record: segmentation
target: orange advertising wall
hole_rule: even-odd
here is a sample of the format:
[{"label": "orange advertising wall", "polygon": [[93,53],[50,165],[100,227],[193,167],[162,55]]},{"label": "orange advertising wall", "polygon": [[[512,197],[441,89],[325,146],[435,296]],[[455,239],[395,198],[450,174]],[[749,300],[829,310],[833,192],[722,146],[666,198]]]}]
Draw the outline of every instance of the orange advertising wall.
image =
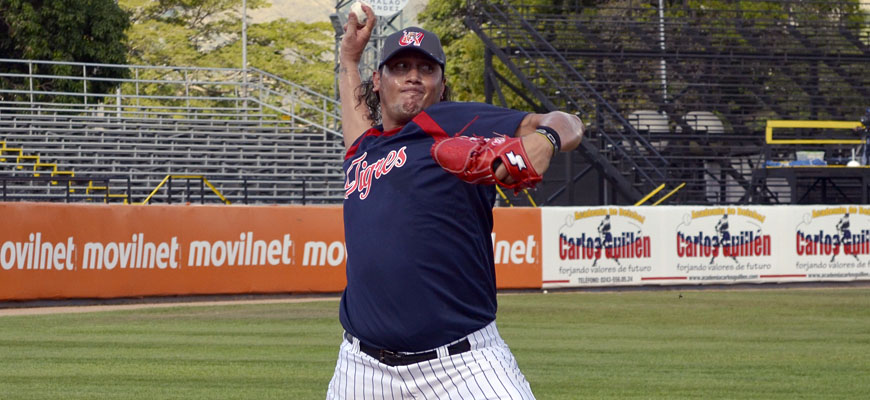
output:
[{"label": "orange advertising wall", "polygon": [[[102,298],[161,295],[311,292],[340,292],[345,286],[345,251],[341,206],[206,206],[154,205],[140,206],[31,203],[0,203],[0,300],[17,300],[59,298]],[[499,288],[541,288],[540,211],[536,209],[496,209],[494,243]]]},{"label": "orange advertising wall", "polygon": [[541,209],[535,208],[494,208],[494,220],[493,237],[497,287],[501,289],[514,288],[542,288]]}]

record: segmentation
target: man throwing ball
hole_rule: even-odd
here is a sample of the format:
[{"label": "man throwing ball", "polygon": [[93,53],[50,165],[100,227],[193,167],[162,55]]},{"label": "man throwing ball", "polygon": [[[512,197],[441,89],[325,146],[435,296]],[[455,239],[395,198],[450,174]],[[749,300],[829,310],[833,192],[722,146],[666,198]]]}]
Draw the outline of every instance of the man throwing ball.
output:
[{"label": "man throwing ball", "polygon": [[341,96],[343,133],[346,146],[344,219],[347,251],[347,285],[340,304],[340,322],[345,330],[334,375],[328,387],[327,399],[530,399],[534,397],[510,350],[499,335],[495,321],[497,305],[495,272],[491,237],[496,184],[518,190],[536,185],[556,152],[574,150],[579,144],[585,127],[578,117],[562,112],[532,114],[479,103],[449,102],[448,81],[444,74],[445,56],[437,35],[414,26],[394,33],[385,40],[377,70],[363,83],[357,68],[375,25],[375,15],[369,7],[362,7],[368,18],[363,26],[351,12],[340,47],[339,91]]}]

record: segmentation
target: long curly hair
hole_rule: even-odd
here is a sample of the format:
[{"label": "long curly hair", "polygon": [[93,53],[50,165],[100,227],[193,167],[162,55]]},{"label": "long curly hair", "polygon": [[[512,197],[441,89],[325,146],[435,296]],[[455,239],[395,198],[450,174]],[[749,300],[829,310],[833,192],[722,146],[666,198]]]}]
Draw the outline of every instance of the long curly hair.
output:
[{"label": "long curly hair", "polygon": [[[371,121],[371,125],[373,126],[381,123],[380,96],[374,89],[374,83],[371,78],[364,81],[356,88],[355,94],[357,102],[357,106],[365,104],[368,110],[368,114],[367,118]],[[452,98],[452,92],[449,86],[445,82],[444,90],[442,95],[440,101],[450,101]]]}]

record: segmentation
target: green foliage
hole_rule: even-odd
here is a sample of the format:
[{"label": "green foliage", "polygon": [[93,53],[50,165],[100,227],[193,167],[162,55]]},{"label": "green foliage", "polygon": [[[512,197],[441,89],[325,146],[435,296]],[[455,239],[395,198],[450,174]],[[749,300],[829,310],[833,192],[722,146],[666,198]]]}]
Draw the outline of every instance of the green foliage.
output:
[{"label": "green foliage", "polygon": [[[484,66],[485,46],[475,33],[466,27],[465,20],[468,11],[466,0],[430,0],[424,10],[418,16],[424,27],[436,33],[442,41],[447,59],[446,72],[448,83],[453,91],[454,99],[462,101],[485,101]],[[584,0],[579,2],[562,0],[526,0],[521,3],[525,6],[531,6],[536,12],[566,12],[580,6],[588,6],[594,4],[597,0]],[[521,98],[506,85],[498,82],[508,107],[521,110],[534,111],[534,107]],[[520,81],[497,57],[493,57],[493,67],[495,71],[510,82],[514,87],[522,88]],[[497,93],[493,93],[494,104],[502,105]]]},{"label": "green foliage", "polygon": [[[121,0],[120,5],[131,13],[133,24],[130,30],[129,46],[132,58],[144,64],[151,65],[193,65],[204,54],[208,53],[229,40],[224,35],[236,36],[240,33],[241,8],[242,0],[159,0],[155,1],[135,0]],[[251,0],[248,5],[250,10],[263,5],[263,1]]]},{"label": "green foliage", "polygon": [[[300,83],[321,93],[328,93],[332,91],[334,78],[333,67],[333,51],[334,43],[333,30],[329,22],[301,23],[283,19],[252,25],[248,28],[248,65],[276,75],[293,82]],[[241,53],[241,43],[237,41],[207,55],[203,60],[207,65],[224,66],[232,66]]]},{"label": "green foliage", "polygon": [[[0,0],[0,58],[95,63],[122,64],[126,63],[125,31],[129,25],[128,15],[112,0],[57,0],[49,1],[27,0]],[[71,80],[54,80],[44,79],[37,82],[35,89],[50,89],[56,91],[83,93],[85,89],[82,82]],[[80,67],[42,65],[33,73],[44,74],[82,76]],[[83,73],[90,77],[107,78],[122,78],[127,76],[127,70],[115,68],[89,68]],[[87,88],[87,93],[107,93],[114,89],[114,83],[90,82]],[[27,73],[27,66],[23,64],[4,64],[2,69],[9,72]],[[24,83],[6,79],[1,82],[7,88],[25,88]],[[82,101],[83,97],[69,97],[68,101]]]},{"label": "green foliage", "polygon": [[[423,23],[423,27],[437,34],[442,42],[447,60],[445,74],[453,93],[454,100],[465,101],[485,101],[484,70],[484,45],[474,32],[468,29],[463,22],[467,12],[465,0],[430,0],[424,11],[418,15],[419,20]],[[517,109],[530,109],[529,105],[518,96],[504,86],[503,92],[509,107]],[[515,86],[521,87],[520,83],[499,60],[493,57],[493,66],[501,75],[510,79]],[[499,104],[496,98],[494,103]]]},{"label": "green foliage", "polygon": [[129,26],[128,15],[117,6],[113,0],[58,0],[52,1],[0,0],[0,57],[7,58],[108,63],[125,63],[126,49],[123,44],[124,30]]},{"label": "green foliage", "polygon": [[[240,68],[242,63],[241,22],[241,0],[164,0],[156,1],[134,0],[121,0],[121,5],[132,12],[134,22],[128,34],[131,58],[138,64],[232,68]],[[284,19],[248,25],[247,33],[248,39],[247,48],[248,66],[255,67],[309,87],[321,93],[331,92],[333,84],[332,59],[334,40],[331,25],[325,22],[311,23],[292,22]],[[267,5],[267,0],[247,0],[248,10]]]},{"label": "green foliage", "polygon": [[[536,15],[526,20],[556,49],[576,49],[608,51],[649,52],[654,38],[635,29],[639,26],[653,26],[658,19],[658,2],[629,0],[528,0],[520,1],[488,0],[473,4],[470,11],[465,0],[431,0],[420,18],[425,27],[439,34],[444,42],[448,58],[447,73],[457,98],[461,100],[480,100],[484,98],[483,68],[484,46],[463,24],[466,14],[483,3],[509,3],[523,16]],[[669,35],[676,37],[683,35],[701,40],[681,42],[676,45],[681,51],[714,54],[752,54],[766,51],[794,54],[831,47],[831,35],[832,21],[841,21],[842,37],[851,37],[853,42],[866,36],[868,13],[859,11],[859,0],[839,1],[678,0],[667,0],[665,10]],[[826,115],[796,115],[820,111],[807,106],[818,93],[846,93],[857,98],[862,94],[842,84],[845,70],[849,76],[861,76],[855,69],[865,67],[865,63],[815,66],[810,62],[800,66],[800,61],[791,61],[782,69],[759,58],[741,61],[743,70],[770,82],[760,94],[757,88],[735,87],[727,81],[720,91],[696,92],[690,84],[714,77],[727,77],[737,67],[729,64],[715,65],[698,58],[686,58],[669,70],[670,94],[679,93],[683,102],[719,105],[721,109],[747,120],[763,119],[770,110],[756,102],[738,100],[769,96],[766,104],[783,104],[794,117],[818,118]],[[630,109],[658,107],[662,99],[648,94],[657,92],[661,82],[656,59],[627,62],[616,57],[601,59],[579,57],[573,60],[575,68],[583,73],[586,79],[609,84],[598,89],[612,104]],[[536,68],[541,61],[517,59],[516,63],[533,83],[554,88],[560,82],[546,82]],[[803,68],[818,68],[818,77],[812,85],[803,78],[792,78]],[[520,81],[495,58],[492,67],[517,87]],[[502,83],[509,107],[529,107]],[[588,35],[578,33],[577,23],[583,24],[582,29],[593,33]],[[838,43],[840,49],[847,48],[849,43]]]}]

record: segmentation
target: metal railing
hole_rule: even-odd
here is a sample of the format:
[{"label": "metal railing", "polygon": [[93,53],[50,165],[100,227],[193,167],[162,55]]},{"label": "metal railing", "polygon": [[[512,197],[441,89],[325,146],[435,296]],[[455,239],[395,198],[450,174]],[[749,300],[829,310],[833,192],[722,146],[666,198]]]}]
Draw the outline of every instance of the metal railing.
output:
[{"label": "metal railing", "polygon": [[217,188],[205,177],[201,175],[167,175],[142,202],[141,204],[149,204],[150,200],[157,194],[161,187],[165,185],[167,186],[167,203],[172,203],[172,187],[173,179],[185,181],[186,185],[187,198],[187,202],[191,202],[192,192],[190,186],[191,181],[198,181],[200,185],[199,190],[201,203],[205,202],[205,195],[206,193],[205,186],[208,186],[212,193],[216,194],[224,204],[231,204]]},{"label": "metal railing", "polygon": [[[107,188],[111,181],[126,180],[123,178],[96,175],[87,177],[55,176],[0,176],[0,201],[43,201],[76,202],[85,201],[109,203],[120,197],[114,196],[107,190],[99,190],[103,193],[95,193],[88,188],[93,188],[95,183]],[[119,198],[126,203],[126,194]],[[126,179],[128,187],[131,181]]]},{"label": "metal railing", "polygon": [[[340,110],[340,102],[310,89],[286,80],[275,75],[255,68],[248,68],[248,82],[253,86],[249,88],[257,93],[255,99],[258,105],[287,115],[292,119],[308,126],[312,126],[328,137],[342,139],[342,134],[340,130],[341,121]],[[275,106],[276,102],[280,106]]]},{"label": "metal railing", "polygon": [[[268,112],[316,129],[327,135],[340,137],[340,103],[332,98],[259,69],[127,65],[4,59],[0,60],[0,103],[14,107],[45,108],[46,112],[57,111],[98,112],[116,116],[157,114],[186,115],[208,117],[241,110],[245,114]],[[94,76],[93,70],[120,69],[129,77],[109,78]],[[47,83],[59,81],[72,82],[79,90],[56,90]],[[70,67],[69,73],[41,72],[53,66]],[[114,90],[99,92],[93,90],[96,83]]]},{"label": "metal railing", "polygon": [[[224,204],[301,204],[322,203],[333,196],[324,197],[321,191],[311,188],[318,183],[312,180],[262,179],[245,177],[231,178],[215,178],[197,177],[169,179],[157,189],[163,189],[162,194],[154,190],[137,194],[133,185],[134,176],[96,175],[81,174],[75,177],[64,176],[48,177],[20,176],[0,175],[0,201],[83,202],[136,204],[162,204],[195,203],[202,204],[218,202]],[[264,182],[280,183],[294,189],[265,189],[260,186]],[[213,186],[206,188],[205,180]],[[213,196],[209,193],[220,193],[220,196]],[[179,179],[185,183],[178,185]],[[197,180],[199,184],[190,184]]]},{"label": "metal railing", "polygon": [[[469,13],[468,23],[494,54],[515,74],[534,97],[548,111],[560,110],[582,114],[586,120],[593,110],[597,110],[599,115],[595,118],[612,120],[623,128],[614,130],[595,129],[598,138],[608,150],[609,157],[606,161],[599,151],[586,143],[581,143],[581,152],[591,163],[595,163],[626,197],[640,196],[637,190],[623,175],[629,170],[635,179],[634,185],[647,190],[667,179],[664,170],[668,163],[654,146],[644,137],[616,110],[597,91],[558,50],[554,48],[514,6],[507,2],[484,2],[473,7],[475,13]],[[534,77],[523,70],[517,63],[523,63],[535,66]],[[612,166],[617,163],[626,164],[617,169]],[[552,97],[545,92],[556,93]],[[571,85],[562,84],[567,80]]]},{"label": "metal railing", "polygon": [[[483,0],[467,2],[469,13],[487,43],[487,52],[498,57],[513,75],[497,64],[486,63],[489,94],[504,99],[503,86],[537,109],[558,109],[585,115],[592,141],[600,141],[600,152],[645,194],[650,184],[666,183],[671,187],[686,183],[668,202],[686,204],[735,204],[748,203],[753,171],[763,166],[764,123],[770,119],[795,120],[855,120],[864,112],[870,92],[870,1],[822,0],[810,2],[795,0],[762,0],[750,2],[654,2],[635,0],[616,2],[527,2],[516,0]],[[564,198],[578,179],[595,180],[586,164],[575,165],[582,173],[565,172],[566,188],[556,188],[544,203]],[[658,172],[645,174],[652,178],[641,188],[647,158],[657,162],[660,154],[667,163],[655,162]],[[583,193],[607,193],[609,183],[599,179],[598,190],[587,190]],[[659,117],[662,123],[648,121]]]},{"label": "metal railing", "polygon": [[[134,183],[118,190],[128,195],[130,204],[135,196],[142,200],[145,185],[149,190],[168,173],[155,165],[145,168],[125,162],[129,157],[148,158],[148,150],[128,149],[117,153],[126,155],[116,161],[98,163],[82,168],[87,153],[99,157],[113,157],[105,145],[124,138],[114,148],[122,150],[125,145],[153,147],[172,173],[187,175],[208,175],[211,182],[228,184],[228,197],[237,202],[311,202],[340,203],[343,184],[340,154],[343,148],[340,130],[340,105],[335,99],[258,69],[150,66],[0,59],[0,141],[9,138],[11,146],[36,148],[42,158],[68,169],[63,160],[73,160],[77,175],[99,172],[104,165],[111,165],[105,172],[127,174]],[[281,171],[303,162],[306,167],[290,175],[280,173],[273,154],[258,167],[234,170],[235,161],[224,163],[225,154],[199,168],[192,162],[174,169],[172,163],[178,148],[203,151],[195,156],[207,159],[214,143],[220,143],[221,152],[230,151],[233,136],[243,137],[258,149],[264,149],[261,139],[282,155]],[[296,155],[294,146],[321,150],[336,157]],[[248,159],[259,164],[264,150],[258,150]],[[37,199],[45,196],[22,191],[22,198]],[[196,139],[209,136],[208,144],[196,145]],[[219,175],[209,173],[217,164],[222,165]],[[6,198],[14,198],[11,187],[7,186]],[[314,168],[324,168],[309,177]]]}]

